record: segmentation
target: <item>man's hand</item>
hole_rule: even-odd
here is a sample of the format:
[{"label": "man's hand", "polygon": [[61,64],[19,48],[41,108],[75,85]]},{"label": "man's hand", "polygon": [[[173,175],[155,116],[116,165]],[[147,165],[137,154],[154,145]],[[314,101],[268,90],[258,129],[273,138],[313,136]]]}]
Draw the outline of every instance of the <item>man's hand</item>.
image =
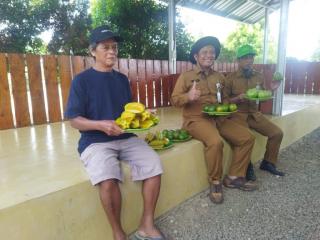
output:
[{"label": "man's hand", "polygon": [[271,85],[270,86],[272,91],[276,90],[277,88],[278,90],[279,85],[280,87],[281,81],[273,80],[272,82],[271,80]]},{"label": "man's hand", "polygon": [[234,103],[238,103],[245,102],[248,100],[245,98],[246,94],[244,93],[242,93],[232,99],[233,104]]},{"label": "man's hand", "polygon": [[117,136],[123,133],[124,131],[114,122],[116,121],[110,120],[102,120],[98,122],[98,128],[101,132],[102,131],[111,136]]},{"label": "man's hand", "polygon": [[188,93],[188,97],[189,101],[195,101],[200,98],[201,92],[201,91],[197,89],[196,84],[197,84],[196,81],[193,81],[193,85],[191,89],[190,89]]}]

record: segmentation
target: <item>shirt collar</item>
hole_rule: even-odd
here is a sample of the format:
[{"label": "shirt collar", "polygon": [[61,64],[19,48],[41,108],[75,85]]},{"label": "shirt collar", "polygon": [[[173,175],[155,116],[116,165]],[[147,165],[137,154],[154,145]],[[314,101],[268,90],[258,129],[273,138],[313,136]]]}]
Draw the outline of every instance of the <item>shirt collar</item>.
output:
[{"label": "shirt collar", "polygon": [[[202,74],[204,74],[204,71],[200,68],[201,67],[197,64],[195,68],[194,69],[197,75]],[[212,69],[212,66],[209,71],[209,74],[211,74],[215,71]]]}]

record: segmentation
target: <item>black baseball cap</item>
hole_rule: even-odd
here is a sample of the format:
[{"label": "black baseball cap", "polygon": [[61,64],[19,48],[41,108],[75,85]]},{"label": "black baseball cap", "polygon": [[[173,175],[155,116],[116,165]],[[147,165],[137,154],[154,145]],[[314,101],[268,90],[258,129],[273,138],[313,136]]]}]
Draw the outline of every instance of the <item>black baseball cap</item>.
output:
[{"label": "black baseball cap", "polygon": [[100,26],[92,30],[90,35],[89,42],[90,44],[97,43],[101,42],[102,41],[110,39],[114,39],[117,42],[122,42],[123,40],[119,35],[111,31],[109,27],[105,25],[101,26]]},{"label": "black baseball cap", "polygon": [[201,38],[195,42],[191,49],[189,60],[194,64],[196,64],[196,61],[194,57],[194,54],[197,54],[200,50],[202,48],[208,45],[210,45],[214,47],[215,49],[215,59],[217,59],[220,53],[221,46],[219,40],[215,37],[211,36],[208,36]]}]

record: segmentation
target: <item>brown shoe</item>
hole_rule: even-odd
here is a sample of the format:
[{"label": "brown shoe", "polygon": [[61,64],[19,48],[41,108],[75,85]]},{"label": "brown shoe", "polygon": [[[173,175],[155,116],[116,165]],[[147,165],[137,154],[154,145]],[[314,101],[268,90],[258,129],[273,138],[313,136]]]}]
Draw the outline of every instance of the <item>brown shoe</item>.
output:
[{"label": "brown shoe", "polygon": [[227,176],[226,175],[223,181],[223,185],[226,187],[231,188],[236,188],[245,191],[253,191],[257,189],[257,185],[255,183],[248,181],[243,177],[238,177],[234,179],[232,179]]},{"label": "brown shoe", "polygon": [[211,183],[210,188],[210,190],[209,197],[212,202],[216,204],[220,204],[222,203],[224,199],[223,198],[222,186],[221,181],[219,184],[215,184]]}]

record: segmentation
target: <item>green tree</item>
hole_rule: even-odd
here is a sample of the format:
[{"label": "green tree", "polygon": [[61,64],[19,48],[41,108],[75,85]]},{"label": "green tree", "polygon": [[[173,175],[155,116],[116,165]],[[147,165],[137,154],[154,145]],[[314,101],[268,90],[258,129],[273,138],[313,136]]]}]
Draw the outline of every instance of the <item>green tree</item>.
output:
[{"label": "green tree", "polygon": [[[118,32],[125,40],[120,49],[119,54],[120,57],[142,58],[157,59],[168,59],[168,15],[166,6],[153,0],[93,0],[91,9],[93,24],[94,27],[104,24],[109,25],[112,30]],[[176,27],[177,51],[177,60],[187,60],[192,42],[191,36],[186,32],[182,23],[178,20]]]},{"label": "green tree", "polygon": [[[221,57],[219,57],[219,61],[232,61],[236,60],[236,52],[239,46],[244,44],[248,44],[252,45],[257,52],[255,59],[255,63],[262,63],[263,59],[263,22],[262,22],[251,25],[247,24],[238,24],[237,29],[228,36],[226,41],[223,46],[221,53]],[[273,64],[276,60],[275,44],[272,38],[269,42],[268,62]]]},{"label": "green tree", "polygon": [[45,30],[49,23],[49,19],[48,15],[50,15],[48,10],[53,1],[37,0],[0,0],[0,52],[16,52],[20,53],[29,52],[36,52],[41,49],[43,49],[43,43],[39,36],[40,33]]},{"label": "green tree", "polygon": [[51,9],[52,19],[50,27],[51,27],[53,31],[53,35],[51,40],[48,45],[48,52],[56,54],[65,54],[84,55],[88,54],[88,33],[91,28],[91,19],[88,14],[88,10],[89,6],[88,0],[79,0],[71,1],[64,0],[60,1],[57,1],[57,5],[56,5]]},{"label": "green tree", "polygon": [[319,46],[314,52],[311,57],[312,62],[313,61],[315,61],[319,62],[320,60],[320,40],[319,42]]}]

